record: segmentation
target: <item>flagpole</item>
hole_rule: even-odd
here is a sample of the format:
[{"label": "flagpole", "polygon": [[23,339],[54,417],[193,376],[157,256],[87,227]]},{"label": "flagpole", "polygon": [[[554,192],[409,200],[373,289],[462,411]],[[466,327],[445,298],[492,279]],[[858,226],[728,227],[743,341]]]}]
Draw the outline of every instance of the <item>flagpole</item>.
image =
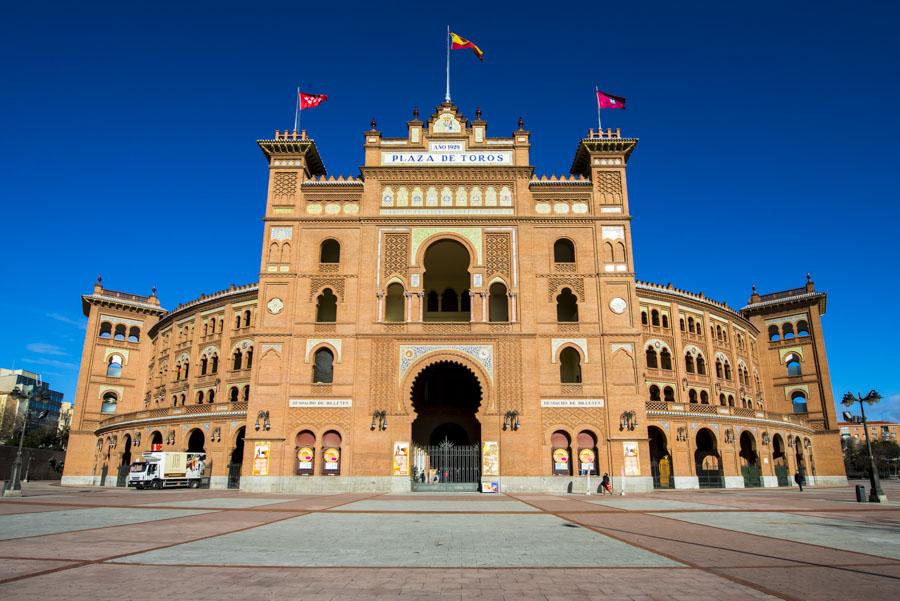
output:
[{"label": "flagpole", "polygon": [[445,101],[449,103],[451,101],[450,90],[450,28],[448,24],[447,29],[447,33],[446,68],[446,88]]},{"label": "flagpole", "polygon": [[298,84],[297,91],[295,102],[295,112],[294,131],[297,132],[299,124],[300,92],[300,87]]},{"label": "flagpole", "polygon": [[599,87],[595,85],[595,98],[597,105],[598,127],[598,135],[602,136],[601,113],[600,103],[599,96]]}]

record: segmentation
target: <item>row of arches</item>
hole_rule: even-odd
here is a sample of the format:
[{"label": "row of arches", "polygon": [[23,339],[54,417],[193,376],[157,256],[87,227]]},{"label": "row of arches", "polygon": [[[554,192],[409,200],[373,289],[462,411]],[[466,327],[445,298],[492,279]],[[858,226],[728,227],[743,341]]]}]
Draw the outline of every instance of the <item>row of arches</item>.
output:
[{"label": "row of arches", "polygon": [[100,323],[99,338],[104,339],[112,339],[118,341],[139,342],[141,333],[139,326],[133,326],[129,327],[124,324],[114,324],[105,321]]},{"label": "row of arches", "polygon": [[[652,325],[654,327],[660,327],[664,329],[669,329],[669,318],[667,314],[656,309],[649,310],[649,318],[647,309],[642,309],[641,314],[641,321],[644,326]],[[683,319],[682,322],[682,331],[683,327]]]},{"label": "row of arches", "polygon": [[303,429],[295,437],[296,475],[339,475],[341,470],[342,448],[342,435],[336,430],[329,430],[323,433],[320,445],[315,434],[311,429]]},{"label": "row of arches", "polygon": [[687,331],[689,333],[702,337],[703,333],[702,326],[702,319],[698,318],[696,319],[689,315],[685,320],[684,316],[680,318],[680,330],[683,332]]},{"label": "row of arches", "polygon": [[773,324],[768,327],[768,336],[770,341],[786,340],[798,337],[808,337],[810,333],[808,322],[805,320],[799,320],[796,324],[789,322],[784,322],[780,329],[778,325]]},{"label": "row of arches", "polygon": [[574,437],[575,447],[572,446],[573,438],[566,430],[557,430],[552,433],[550,438],[551,448],[551,474],[561,476],[584,475],[599,475],[600,460],[597,443],[598,439],[595,433],[590,430],[582,430]]},{"label": "row of arches", "polygon": [[467,188],[459,185],[454,192],[449,186],[444,186],[440,191],[434,186],[428,187],[423,194],[423,189],[417,186],[410,189],[405,186],[401,186],[395,191],[393,187],[387,186],[382,189],[382,207],[420,207],[424,206],[433,207],[467,206],[478,207],[512,206],[512,198],[511,189],[507,186],[503,186],[498,190],[492,186],[488,186],[483,190],[478,186]]}]

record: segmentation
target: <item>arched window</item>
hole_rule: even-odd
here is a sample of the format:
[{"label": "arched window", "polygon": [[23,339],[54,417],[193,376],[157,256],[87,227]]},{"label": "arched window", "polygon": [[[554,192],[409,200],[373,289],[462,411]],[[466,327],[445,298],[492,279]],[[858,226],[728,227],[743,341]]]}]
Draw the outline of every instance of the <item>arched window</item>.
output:
[{"label": "arched window", "polygon": [[333,367],[334,355],[328,348],[320,348],[314,353],[313,378],[313,383],[333,383]]},{"label": "arched window", "polygon": [[337,298],[330,288],[325,288],[317,298],[316,315],[316,322],[323,323],[336,322]]},{"label": "arched window", "polygon": [[662,323],[662,327],[666,329],[668,329],[669,328],[668,317],[666,314],[662,314],[661,317]]},{"label": "arched window", "polygon": [[664,397],[664,402],[675,402],[675,397],[674,390],[671,386],[666,386],[663,391]]},{"label": "arched window", "polygon": [[650,401],[660,401],[660,391],[659,387],[655,385],[651,385],[649,389]]},{"label": "arched window", "polygon": [[115,330],[114,339],[120,341],[126,340],[126,326],[121,324],[115,326]]},{"label": "arched window", "polygon": [[242,315],[238,314],[235,317],[235,329],[240,329],[241,325],[241,316]]},{"label": "arched window", "polygon": [[721,406],[726,406],[727,402],[726,397],[724,393],[721,393],[719,397],[719,401]]},{"label": "arched window", "polygon": [[100,328],[99,337],[107,339],[112,338],[112,324],[108,322],[102,322]]},{"label": "arched window", "polygon": [[723,373],[723,368],[721,360],[717,359],[716,360],[715,367],[716,373],[716,377],[721,379],[723,377],[724,371]]},{"label": "arched window", "polygon": [[250,369],[252,367],[253,353],[253,348],[252,346],[247,349],[247,350],[245,354],[246,358],[246,362],[245,367],[246,369]]},{"label": "arched window", "polygon": [[446,288],[441,295],[441,312],[460,312],[459,303],[459,298],[455,290],[451,288]]},{"label": "arched window", "polygon": [[211,357],[210,362],[210,373],[212,374],[216,374],[218,370],[218,355],[214,353]]},{"label": "arched window", "polygon": [[214,403],[215,397],[215,390],[211,388],[208,392],[207,401],[209,403]]},{"label": "arched window", "polygon": [[805,337],[809,336],[809,330],[808,321],[802,320],[797,323],[797,337]]},{"label": "arched window", "polygon": [[189,362],[185,362],[184,367],[183,378],[187,379],[189,375]]},{"label": "arched window", "polygon": [[694,320],[692,317],[688,317],[688,330],[691,334],[695,332],[695,327]]},{"label": "arched window", "polygon": [[385,303],[385,321],[390,322],[401,322],[405,321],[405,304],[404,289],[401,284],[395,282],[388,285]]},{"label": "arched window", "polygon": [[469,289],[464,289],[460,295],[460,311],[466,313],[471,313],[471,300],[472,294]]},{"label": "arched window", "polygon": [[580,360],[580,355],[577,350],[571,347],[566,347],[561,351],[559,356],[560,370],[560,383],[582,383]]},{"label": "arched window", "polygon": [[702,354],[698,354],[697,359],[696,357],[697,373],[700,375],[706,375],[706,371],[705,360]]},{"label": "arched window", "polygon": [[689,353],[686,353],[685,358],[685,369],[687,373],[695,373],[694,360],[693,356]]},{"label": "arched window", "polygon": [[552,473],[555,475],[561,475],[566,476],[571,475],[571,460],[570,438],[566,431],[556,431],[551,435],[552,459]]},{"label": "arched window", "polygon": [[679,321],[680,327],[680,331],[682,331],[682,332],[686,331],[684,318],[680,318]]},{"label": "arched window", "polygon": [[733,407],[735,406],[735,400],[733,395],[728,395],[728,406]]},{"label": "arched window", "polygon": [[777,325],[771,325],[768,329],[768,335],[770,341],[778,341],[780,338],[780,334],[779,329]]},{"label": "arched window", "polygon": [[795,391],[791,396],[793,411],[795,413],[808,413],[807,396],[801,391]]},{"label": "arched window", "polygon": [[700,400],[701,404],[709,404],[709,396],[707,392],[705,391],[701,391],[700,394]]},{"label": "arched window", "polygon": [[557,305],[557,322],[578,322],[578,313],[577,298],[569,288],[563,288],[560,294],[556,297]]},{"label": "arched window", "polygon": [[242,398],[243,401],[249,401],[250,391],[250,386],[246,384],[243,388],[242,393],[243,393]]},{"label": "arched window", "polygon": [[505,322],[509,321],[509,311],[508,294],[506,286],[500,282],[494,282],[489,289],[489,321],[494,322]]},{"label": "arched window", "polygon": [[329,239],[322,242],[320,248],[320,263],[340,263],[340,245],[335,239]]},{"label": "arched window", "polygon": [[134,326],[129,329],[128,336],[128,342],[139,342],[140,338],[140,328]]},{"label": "arched window", "polygon": [[716,334],[716,339],[720,341],[724,340],[723,339],[723,335],[722,328],[718,325],[717,324],[715,328]]},{"label": "arched window", "polygon": [[794,331],[793,324],[789,323],[785,323],[782,327],[783,339],[787,340],[788,339],[793,339],[795,336]]},{"label": "arched window", "polygon": [[689,392],[689,403],[691,403],[695,404],[698,402],[698,398],[697,391],[694,389],[690,389]]},{"label": "arched window", "polygon": [[240,370],[242,367],[242,354],[239,349],[235,349],[233,356],[233,361],[232,370]]},{"label": "arched window", "polygon": [[648,319],[647,312],[642,310],[641,315],[641,321],[642,325],[648,325]]},{"label": "arched window", "polygon": [[233,403],[238,402],[239,398],[239,392],[238,388],[234,386],[230,388],[229,393],[229,401]]},{"label": "arched window", "polygon": [[426,311],[429,312],[439,312],[439,295],[434,289],[428,292],[427,298]]},{"label": "arched window", "polygon": [[176,369],[175,382],[180,381],[180,380],[182,376],[182,366],[180,363],[176,364]]},{"label": "arched window", "polygon": [[787,370],[787,376],[798,376],[802,375],[800,356],[795,353],[789,353],[785,358],[785,363]]},{"label": "arched window", "polygon": [[575,263],[575,247],[573,242],[569,239],[561,238],[554,243],[554,263]]},{"label": "arched window", "polygon": [[186,398],[185,394],[181,394],[180,397],[180,403],[182,407],[183,405],[184,407]]},{"label": "arched window", "polygon": [[113,392],[107,392],[102,396],[101,411],[102,414],[114,414],[116,411],[118,399],[117,395]]},{"label": "arched window", "polygon": [[121,377],[122,371],[123,360],[121,356],[117,355],[110,355],[108,363],[106,373],[107,376],[117,378]]},{"label": "arched window", "polygon": [[243,326],[245,327],[249,327],[251,322],[251,318],[252,314],[250,310],[245,310],[243,314]]},{"label": "arched window", "polygon": [[207,374],[208,364],[208,359],[205,355],[201,358],[200,365],[200,375],[202,376]]},{"label": "arched window", "polygon": [[659,367],[658,362],[657,354],[655,350],[652,346],[648,346],[646,350],[646,362],[648,368],[656,369]]},{"label": "arched window", "polygon": [[672,361],[670,352],[667,348],[663,348],[660,353],[660,365],[661,369],[666,370],[672,370]]},{"label": "arched window", "polygon": [[658,310],[654,309],[652,310],[651,311],[651,325],[654,326],[660,326],[660,315]]},{"label": "arched window", "polygon": [[196,398],[197,400],[197,404],[203,404],[204,400],[204,393],[202,390],[197,392]]},{"label": "arched window", "polygon": [[732,380],[732,373],[730,363],[726,361],[724,364],[724,373],[725,379],[729,381]]},{"label": "arched window", "polygon": [[173,395],[172,399],[173,403],[173,407],[177,407],[178,403],[178,395]]}]

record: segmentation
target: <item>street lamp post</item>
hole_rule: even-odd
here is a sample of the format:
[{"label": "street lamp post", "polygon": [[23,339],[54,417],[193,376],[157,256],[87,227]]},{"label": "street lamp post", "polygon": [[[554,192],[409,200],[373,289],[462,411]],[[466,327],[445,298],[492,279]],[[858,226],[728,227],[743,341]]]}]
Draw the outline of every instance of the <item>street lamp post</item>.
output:
[{"label": "street lamp post", "polygon": [[869,460],[870,482],[871,487],[868,500],[871,502],[886,502],[887,498],[881,487],[877,468],[871,446],[864,407],[866,403],[871,405],[881,400],[881,395],[873,389],[864,397],[859,394],[855,395],[849,392],[845,393],[842,400],[842,404],[849,407],[858,402],[861,410],[861,419],[865,435],[867,455]]},{"label": "street lamp post", "polygon": [[[21,388],[17,387],[11,391],[10,395],[19,401],[25,400],[26,404],[23,418],[23,422],[16,456],[12,466],[11,475],[8,488],[3,491],[3,496],[17,496],[21,494],[21,486],[20,479],[22,463],[22,454],[25,432],[27,428],[31,411],[30,405],[32,400],[44,400],[49,399],[49,394],[47,391],[33,387],[31,394],[26,394]],[[48,414],[48,410],[43,410],[38,414],[38,419],[43,419]]]}]

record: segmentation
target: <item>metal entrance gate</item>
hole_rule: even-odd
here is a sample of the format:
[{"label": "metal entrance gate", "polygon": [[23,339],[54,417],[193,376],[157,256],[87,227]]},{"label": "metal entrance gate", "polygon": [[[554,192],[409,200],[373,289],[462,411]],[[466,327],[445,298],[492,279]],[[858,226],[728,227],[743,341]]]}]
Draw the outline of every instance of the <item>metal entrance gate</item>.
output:
[{"label": "metal entrance gate", "polygon": [[439,445],[413,445],[411,476],[411,490],[426,492],[475,492],[479,491],[481,461],[480,444],[466,445],[456,445],[446,439]]},{"label": "metal entrance gate", "polygon": [[241,463],[232,463],[228,465],[228,472],[227,489],[239,489],[239,485],[241,472]]},{"label": "metal entrance gate", "polygon": [[744,485],[746,488],[755,487],[762,487],[761,470],[759,464],[750,464],[741,466],[741,471],[744,481]]},{"label": "metal entrance gate", "polygon": [[786,464],[776,462],[779,460],[776,460],[774,470],[777,478],[777,482],[779,487],[787,487],[791,486],[790,479],[788,475],[788,468]]},{"label": "metal entrance gate", "polygon": [[651,460],[651,470],[654,488],[674,488],[674,479],[672,475],[671,464],[671,459],[667,456],[657,460]]}]

